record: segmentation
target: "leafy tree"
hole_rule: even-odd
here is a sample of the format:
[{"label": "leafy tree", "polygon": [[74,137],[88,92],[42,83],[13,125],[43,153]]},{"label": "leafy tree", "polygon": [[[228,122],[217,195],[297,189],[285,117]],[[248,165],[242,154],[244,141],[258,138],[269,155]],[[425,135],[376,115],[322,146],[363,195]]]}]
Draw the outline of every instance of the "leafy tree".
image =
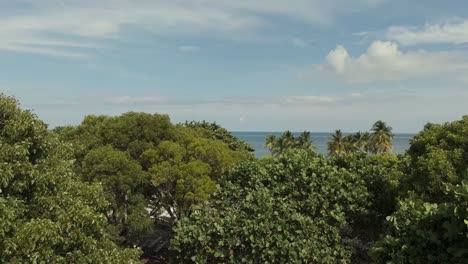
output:
[{"label": "leafy tree", "polygon": [[468,243],[468,172],[468,166],[466,157],[468,157],[468,117],[464,116],[462,120],[440,125],[428,124],[422,132],[415,136],[407,153],[408,166],[401,184],[406,193],[400,202],[397,211],[388,217],[389,232],[374,246],[373,252],[377,261],[399,263],[464,263],[468,257],[468,251],[465,247]]},{"label": "leafy tree", "polygon": [[195,121],[186,121],[182,126],[194,129],[203,133],[204,137],[215,140],[221,141],[228,145],[231,150],[237,151],[241,151],[254,152],[254,148],[245,142],[238,139],[230,132],[216,123],[211,123],[204,121],[199,122]]},{"label": "leafy tree", "polygon": [[374,123],[371,129],[372,133],[370,135],[370,145],[369,149],[370,149],[372,153],[377,154],[388,153],[392,151],[393,147],[392,141],[393,137],[392,128],[382,121],[380,120]]},{"label": "leafy tree", "polygon": [[254,159],[254,155],[250,151],[240,150],[232,150],[224,141],[207,138],[200,131],[187,128],[180,128],[179,133],[180,137],[178,142],[186,149],[190,159],[194,159],[202,161],[210,165],[211,169],[210,177],[213,179],[217,179],[221,174],[231,166],[241,161]]},{"label": "leafy tree", "polygon": [[165,140],[175,140],[177,137],[175,128],[170,121],[167,115],[130,112],[115,117],[90,115],[85,117],[82,123],[75,127],[61,127],[53,130],[61,139],[73,146],[73,153],[76,160],[76,172],[83,181],[90,182],[99,182],[103,184],[107,199],[110,204],[105,210],[108,221],[112,226],[112,232],[114,240],[127,246],[139,243],[146,233],[151,231],[150,227],[154,221],[150,216],[147,209],[150,203],[151,193],[150,175],[142,167],[139,163],[139,158],[146,150],[154,148],[161,142]]},{"label": "leafy tree", "polygon": [[59,128],[55,130],[63,140],[73,144],[77,161],[79,167],[87,153],[93,149],[109,145],[120,151],[128,152],[136,160],[145,150],[158,145],[161,141],[168,140],[174,140],[176,136],[175,128],[167,115],[153,114],[132,112],[128,112],[120,116],[113,117],[105,116],[93,116],[95,115],[86,116],[81,124],[75,127]]},{"label": "leafy tree", "polygon": [[151,177],[151,181],[155,188],[153,199],[153,207],[156,213],[160,213],[162,209],[169,214],[173,221],[185,215],[189,215],[193,206],[199,202],[206,201],[215,189],[215,183],[210,177],[211,169],[210,165],[199,160],[194,160],[187,156],[187,149],[174,142],[165,141],[160,144],[157,150],[150,150],[144,153],[143,158],[147,164],[153,164],[149,171]]},{"label": "leafy tree", "polygon": [[105,145],[102,138],[102,133],[103,135],[105,129],[103,128],[105,121],[111,117],[105,116],[88,115],[84,119],[80,125],[75,127],[71,126],[63,127],[58,127],[53,130],[59,137],[60,139],[69,143],[73,146],[73,153],[76,160],[77,172],[80,172],[82,162],[87,153],[92,149],[104,146]]},{"label": "leafy tree", "polygon": [[107,229],[108,225],[102,212],[107,205],[101,185],[84,183],[76,179],[71,160],[69,147],[60,143],[54,134],[48,132],[46,125],[30,112],[20,109],[15,99],[0,94],[0,259],[0,263],[138,263],[139,249],[121,249],[111,240]]},{"label": "leafy tree", "polygon": [[356,174],[362,179],[369,194],[369,203],[366,212],[360,215],[356,215],[353,219],[353,222],[346,231],[346,237],[355,250],[352,257],[353,263],[372,263],[368,251],[374,242],[379,239],[380,235],[385,232],[386,228],[385,218],[396,211],[398,200],[400,193],[400,181],[403,176],[403,168],[406,164],[404,158],[392,154],[376,155],[368,155],[363,152],[357,152],[347,155],[335,156],[330,159],[336,166],[343,168]]},{"label": "leafy tree", "polygon": [[408,174],[405,182],[407,190],[413,190],[431,202],[441,201],[444,196],[445,188],[444,183],[456,184],[460,184],[463,179],[468,179],[468,116],[464,116],[461,120],[443,124],[427,124],[422,132],[421,132],[412,139],[410,147],[407,152],[410,159]]},{"label": "leafy tree", "polygon": [[166,141],[161,143],[155,150],[150,150],[144,153],[141,160],[148,166],[148,170],[152,178],[152,183],[155,188],[153,194],[153,209],[158,212],[164,211],[168,213],[173,221],[191,213],[193,206],[201,202],[206,201],[215,190],[215,182],[229,167],[244,160],[249,160],[253,158],[252,153],[245,151],[234,151],[230,149],[228,145],[221,141],[205,138],[199,130],[194,130],[190,128],[179,127],[179,142],[172,142]]},{"label": "leafy tree", "polygon": [[[254,158],[246,143],[238,140],[228,131],[214,123],[194,122],[173,126],[166,115],[129,112],[117,117],[89,116],[78,127],[70,127],[55,129],[64,140],[73,144],[78,151],[74,153],[77,160],[77,171],[85,181],[98,181],[104,183],[111,206],[107,209],[109,221],[114,225],[116,233],[123,237],[126,244],[133,243],[147,230],[152,221],[142,208],[151,209],[151,215],[157,219],[166,212],[173,221],[191,212],[192,206],[208,199],[213,192],[216,179],[230,166],[242,160]],[[130,209],[141,217],[140,221],[129,221],[135,217],[129,214]]]},{"label": "leafy tree", "polygon": [[[150,227],[152,223],[146,210],[147,203],[142,196],[144,185],[148,179],[139,164],[133,160],[125,153],[115,149],[110,145],[98,148],[92,150],[85,156],[82,167],[82,179],[87,182],[94,182],[101,183],[106,193],[107,199],[110,203],[106,211],[108,222],[116,226],[118,234],[125,240],[126,244],[132,244],[137,242],[140,238],[151,230]],[[128,219],[135,219],[136,217],[140,218],[140,222],[132,222]],[[131,225],[136,223],[138,225]]]},{"label": "leafy tree", "polygon": [[304,262],[325,263],[348,262],[350,254],[341,236],[341,231],[351,220],[352,216],[363,212],[368,196],[362,181],[357,175],[334,166],[323,156],[317,157],[313,151],[299,150],[288,150],[274,158],[265,159],[259,162],[246,162],[236,167],[220,181],[220,188],[212,199],[189,216],[177,221],[176,235],[171,244],[174,257],[178,263],[205,263],[211,261],[217,263],[297,263]]},{"label": "leafy tree", "polygon": [[446,188],[444,198],[448,202],[438,203],[432,203],[426,202],[417,197],[410,197],[400,202],[398,211],[387,218],[391,228],[389,233],[375,245],[372,252],[377,261],[384,263],[465,263],[468,258],[468,250],[467,246],[468,240],[468,181],[464,180],[462,183],[457,185],[445,184]]}]

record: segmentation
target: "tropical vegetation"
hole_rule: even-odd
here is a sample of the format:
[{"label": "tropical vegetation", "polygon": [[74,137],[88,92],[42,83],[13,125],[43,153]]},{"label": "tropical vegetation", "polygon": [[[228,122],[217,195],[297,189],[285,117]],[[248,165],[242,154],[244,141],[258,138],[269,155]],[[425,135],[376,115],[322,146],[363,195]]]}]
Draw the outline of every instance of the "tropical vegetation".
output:
[{"label": "tropical vegetation", "polygon": [[403,154],[392,154],[393,129],[382,121],[377,121],[368,132],[349,134],[337,130],[329,137],[327,154],[317,153],[309,132],[298,134],[287,131],[280,136],[269,135],[264,143],[272,155],[255,159],[253,148],[216,123],[192,121],[174,125],[167,115],[130,112],[119,116],[89,115],[77,126],[58,127],[51,130],[30,111],[22,109],[14,98],[0,94],[0,263],[138,263],[142,252],[139,247],[158,224],[164,224],[175,233],[170,245],[170,261],[174,263],[466,263],[468,256],[468,115],[457,121],[440,124],[427,124],[422,131],[411,139],[409,149]]},{"label": "tropical vegetation", "polygon": [[84,183],[76,177],[71,161],[70,146],[60,143],[56,136],[48,131],[46,125],[30,112],[21,110],[17,101],[10,97],[0,96],[0,263],[139,263],[140,250],[131,248],[127,249],[119,247],[113,240],[108,230],[109,225],[102,211],[109,206],[102,183]]},{"label": "tropical vegetation", "polygon": [[289,263],[319,262],[328,263],[345,262],[349,260],[351,252],[343,239],[341,230],[345,229],[353,220],[353,216],[364,212],[369,198],[363,180],[356,174],[344,169],[339,169],[323,156],[318,156],[311,150],[287,150],[276,158],[244,163],[234,168],[222,178],[218,191],[210,202],[205,204],[194,214],[179,221],[175,230],[177,234],[171,244],[175,262],[180,263]]},{"label": "tropical vegetation", "polygon": [[224,173],[230,165],[254,158],[247,144],[236,139],[228,132],[217,125],[204,122],[193,122],[175,125],[171,123],[169,117],[165,115],[130,112],[117,117],[101,116],[87,116],[80,125],[73,127],[59,127],[54,130],[62,140],[72,146],[75,163],[75,171],[82,181],[90,183],[97,182],[102,183],[107,199],[110,203],[106,210],[105,214],[114,231],[114,236],[124,245],[130,246],[138,243],[150,232],[155,219],[171,223],[191,213],[193,206],[207,200],[214,191],[217,178]]},{"label": "tropical vegetation", "polygon": [[357,152],[366,152],[374,154],[380,154],[391,153],[393,146],[392,140],[394,136],[392,132],[392,128],[382,121],[380,120],[375,122],[371,129],[371,132],[362,132],[360,131],[354,134],[344,135],[341,130],[336,130],[334,134],[330,135],[327,146],[329,156],[337,156]]},{"label": "tropical vegetation", "polygon": [[296,137],[291,131],[285,131],[281,136],[277,137],[275,135],[271,134],[267,136],[264,146],[267,148],[272,156],[277,156],[289,149],[298,149],[311,150],[315,150],[312,140],[310,136],[310,132],[306,131],[303,132]]}]

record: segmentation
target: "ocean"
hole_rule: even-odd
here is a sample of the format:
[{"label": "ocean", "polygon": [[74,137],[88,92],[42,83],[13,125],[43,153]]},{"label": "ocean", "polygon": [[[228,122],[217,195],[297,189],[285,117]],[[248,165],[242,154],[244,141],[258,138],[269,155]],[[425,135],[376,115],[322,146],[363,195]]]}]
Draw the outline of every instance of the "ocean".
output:
[{"label": "ocean", "polygon": [[[282,135],[283,132],[232,132],[235,136],[244,141],[252,145],[255,150],[255,155],[260,158],[266,155],[269,155],[268,149],[264,148],[264,143],[267,135],[272,134],[278,136]],[[394,135],[393,144],[393,153],[397,154],[401,154],[405,152],[409,147],[409,140],[416,134],[398,133]],[[319,153],[327,153],[327,146],[328,138],[333,133],[315,132],[311,132],[311,138],[316,148]],[[300,132],[292,132],[296,136],[300,134]],[[342,134],[347,135],[347,132]]]}]

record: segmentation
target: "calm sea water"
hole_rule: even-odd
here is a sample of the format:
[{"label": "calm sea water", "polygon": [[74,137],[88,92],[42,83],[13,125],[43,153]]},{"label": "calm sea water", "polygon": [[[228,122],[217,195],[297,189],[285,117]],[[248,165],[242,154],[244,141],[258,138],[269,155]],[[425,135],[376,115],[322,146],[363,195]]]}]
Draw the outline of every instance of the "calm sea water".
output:
[{"label": "calm sea water", "polygon": [[[260,158],[264,156],[269,154],[268,150],[264,147],[264,143],[267,135],[272,134],[278,136],[282,135],[282,132],[232,132],[235,136],[251,145],[255,148],[255,155]],[[395,134],[393,141],[394,148],[393,149],[393,153],[400,154],[404,153],[409,147],[409,140],[416,134],[405,134],[401,133],[399,134]],[[327,142],[329,137],[331,133],[323,133],[311,132],[311,138],[319,153],[327,153]],[[294,132],[293,134],[296,136],[300,134],[300,132]],[[343,134],[346,135],[346,133]]]}]

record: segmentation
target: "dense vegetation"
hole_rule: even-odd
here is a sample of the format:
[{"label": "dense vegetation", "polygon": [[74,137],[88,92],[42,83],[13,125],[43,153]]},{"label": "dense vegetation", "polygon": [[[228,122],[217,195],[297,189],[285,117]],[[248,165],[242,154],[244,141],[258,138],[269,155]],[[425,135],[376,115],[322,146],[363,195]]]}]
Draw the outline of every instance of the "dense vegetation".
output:
[{"label": "dense vegetation", "polygon": [[217,124],[205,122],[188,122],[174,125],[166,115],[129,112],[120,116],[87,116],[79,126],[59,127],[52,131],[31,112],[20,109],[15,99],[0,95],[0,263],[50,262],[55,263],[136,263],[142,252],[136,248],[158,222],[174,227],[175,235],[171,242],[171,261],[177,263],[466,263],[468,256],[468,116],[451,123],[426,125],[423,131],[413,138],[409,150],[403,155],[392,155],[392,128],[378,120],[368,132],[345,135],[339,130],[330,136],[327,155],[316,153],[309,133],[305,132],[296,137],[289,130],[279,137],[268,136],[265,144],[272,155],[260,160],[253,156],[251,147]]},{"label": "dense vegetation", "polygon": [[328,263],[348,260],[351,253],[342,239],[341,231],[353,222],[353,217],[364,212],[369,199],[363,180],[356,174],[344,169],[339,169],[323,156],[318,156],[312,151],[287,151],[276,158],[253,162],[247,162],[233,169],[222,179],[219,190],[210,203],[203,206],[191,216],[181,220],[176,229],[177,234],[172,243],[176,263],[205,263],[209,260],[215,263],[277,263],[324,262]]},{"label": "dense vegetation", "polygon": [[465,263],[468,258],[468,192],[468,115],[461,120],[441,125],[428,124],[411,142],[411,146],[406,155],[391,155],[392,137],[391,128],[381,121],[376,122],[369,133],[359,133],[344,137],[339,130],[329,138],[329,157],[315,154],[309,140],[301,141],[309,144],[303,144],[288,131],[278,138],[271,136],[266,139],[265,145],[274,157],[239,165],[223,177],[214,198],[203,205],[192,215],[179,221],[176,228],[177,235],[171,243],[176,262],[193,263],[220,262],[243,263],[412,263]]},{"label": "dense vegetation", "polygon": [[61,144],[53,134],[47,131],[46,125],[30,112],[18,109],[18,103],[12,98],[1,96],[0,101],[0,263],[137,263],[140,250],[119,248],[112,240],[107,230],[108,224],[101,211],[108,205],[102,184],[88,184],[79,180],[74,173],[68,146]]},{"label": "dense vegetation", "polygon": [[129,112],[118,117],[100,116],[87,116],[81,124],[75,127],[61,127],[54,130],[61,138],[72,145],[77,173],[84,182],[101,182],[109,202],[105,214],[114,230],[114,235],[121,240],[124,245],[138,244],[151,230],[154,220],[173,222],[191,214],[194,205],[207,200],[214,191],[217,178],[224,173],[230,165],[254,158],[248,145],[236,139],[228,132],[217,125],[204,122],[192,122],[174,126],[166,115]]},{"label": "dense vegetation", "polygon": [[378,260],[383,262],[406,263],[466,263],[468,256],[468,116],[464,116],[462,120],[441,125],[427,124],[422,132],[412,140],[410,148],[407,153],[408,165],[405,169],[405,177],[400,180],[404,191],[400,198],[395,212],[387,218],[389,229],[385,235],[375,246],[372,251]]}]

